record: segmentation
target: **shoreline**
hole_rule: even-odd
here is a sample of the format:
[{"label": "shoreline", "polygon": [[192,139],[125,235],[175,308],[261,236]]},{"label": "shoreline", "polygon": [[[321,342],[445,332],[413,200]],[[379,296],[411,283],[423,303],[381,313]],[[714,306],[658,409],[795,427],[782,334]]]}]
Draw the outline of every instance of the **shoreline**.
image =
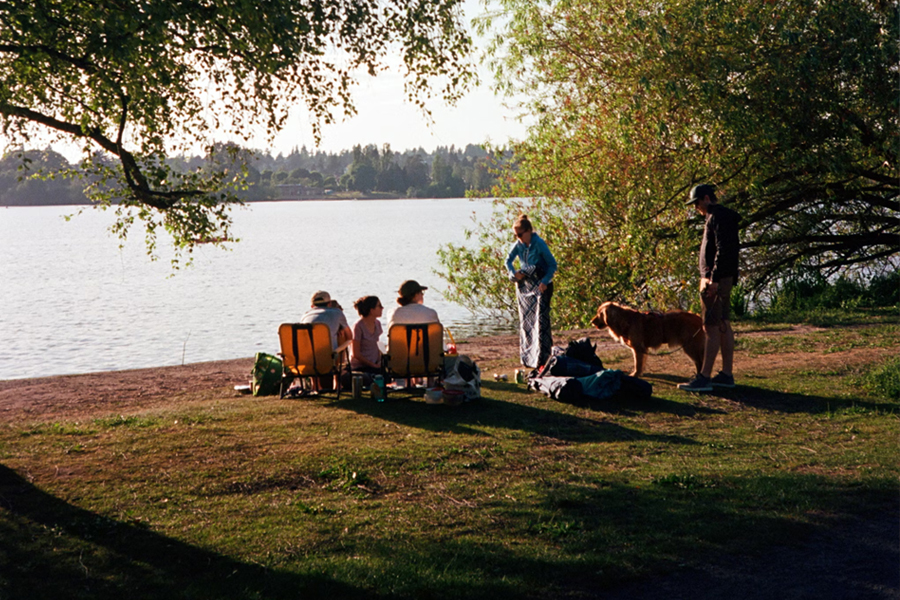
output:
[{"label": "shoreline", "polygon": [[[28,381],[122,373],[174,369],[185,369],[193,367],[208,366],[219,364],[226,365],[237,362],[248,362],[252,366],[255,356],[206,360],[176,365],[157,365],[72,373],[62,373],[24,377],[0,378],[0,390],[15,382]],[[469,354],[475,361],[492,361],[504,358],[506,349],[511,353],[509,358],[515,360],[519,334],[502,334],[497,335],[474,337],[455,340],[460,354]],[[555,332],[556,344],[580,337],[591,337],[598,347],[606,341],[611,341],[601,332],[595,329],[576,329]]]},{"label": "shoreline", "polygon": [[[181,369],[204,366],[212,366],[218,364],[226,365],[236,362],[248,362],[252,367],[255,355],[241,357],[204,360],[174,365],[152,365],[69,373],[58,373],[35,376],[0,378],[0,390],[16,382],[88,376],[97,376],[105,374],[110,374],[160,370]],[[497,348],[501,346],[508,346],[514,350],[517,339],[516,335],[494,335],[468,338],[456,341],[458,347],[463,346],[483,352],[485,348],[489,349],[486,357],[472,357],[476,360],[497,358]],[[569,332],[562,331],[558,335],[564,335]],[[275,354],[273,351],[267,354]]]},{"label": "shoreline", "polygon": [[[191,404],[245,396],[234,390],[234,385],[247,385],[255,357],[247,357],[175,365],[28,378],[0,380],[0,422],[94,419],[101,415],[133,413],[178,403]],[[492,372],[511,372],[520,366],[518,355],[518,334],[463,338],[456,341],[459,354],[470,356],[481,368],[483,381],[490,379]],[[593,329],[575,329],[554,332],[554,344],[563,346],[570,340],[588,337],[607,368],[619,369],[628,372],[632,367],[631,351],[611,339],[606,332]],[[691,376],[694,369],[685,355],[677,351],[650,355],[649,380],[662,385],[672,385]],[[819,329],[808,325],[794,325],[787,329],[775,331],[766,328],[738,333],[742,336],[761,337],[812,332]],[[862,357],[880,355],[881,350],[857,352]]]},{"label": "shoreline", "polygon": [[[96,417],[100,414],[112,414],[146,410],[176,401],[191,403],[244,395],[233,389],[235,385],[247,385],[255,357],[241,358],[190,363],[183,365],[148,367],[108,371],[0,380],[0,422],[22,421],[73,420]],[[468,338],[456,341],[458,352],[473,358],[483,370],[483,378],[488,378],[487,369],[518,368],[518,334]],[[569,330],[556,332],[554,336],[557,345],[578,337],[590,336],[600,349],[608,350],[619,346],[598,330]]]},{"label": "shoreline", "polygon": [[[305,202],[371,201],[388,200],[416,200],[429,201],[456,200],[460,199],[473,200],[494,199],[490,196],[473,198],[464,197],[409,197],[397,195],[382,195],[360,194],[359,196],[343,196],[331,195],[324,197],[292,198],[274,198],[242,200],[243,205],[250,205],[260,203]],[[40,204],[0,204],[0,208],[27,208],[50,207],[99,207],[97,203],[89,202],[73,204],[44,203]]]}]

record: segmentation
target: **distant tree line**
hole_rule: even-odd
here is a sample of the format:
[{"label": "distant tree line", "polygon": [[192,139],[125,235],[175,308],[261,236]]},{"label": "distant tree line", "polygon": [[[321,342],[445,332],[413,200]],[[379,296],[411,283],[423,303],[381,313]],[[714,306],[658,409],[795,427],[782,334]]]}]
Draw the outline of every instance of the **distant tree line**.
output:
[{"label": "distant tree line", "polygon": [[[373,144],[333,153],[295,147],[290,153],[277,155],[225,145],[216,148],[215,155],[174,157],[167,161],[174,171],[185,173],[208,169],[227,154],[232,162],[245,164],[245,176],[234,192],[243,201],[255,201],[321,198],[343,193],[392,197],[417,197],[438,198],[461,197],[468,193],[487,193],[496,183],[497,158],[478,146],[469,143],[463,150],[454,146],[438,147],[430,153],[421,148],[396,153],[387,145],[379,147]],[[6,153],[0,160],[0,206],[68,205],[89,203],[84,191],[87,184],[98,184],[93,175],[78,164],[72,164],[62,155],[48,148],[44,150],[19,150]],[[94,160],[105,160],[99,154]]]}]

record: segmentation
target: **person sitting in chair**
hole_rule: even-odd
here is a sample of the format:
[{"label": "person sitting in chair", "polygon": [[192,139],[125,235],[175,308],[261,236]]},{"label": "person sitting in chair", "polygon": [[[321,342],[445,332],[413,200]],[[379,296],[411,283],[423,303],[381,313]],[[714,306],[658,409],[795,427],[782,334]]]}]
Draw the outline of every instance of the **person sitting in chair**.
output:
[{"label": "person sitting in chair", "polygon": [[[339,304],[333,300],[327,291],[315,291],[311,298],[311,308],[300,319],[299,323],[325,323],[330,329],[332,345],[332,350],[336,350],[341,345],[353,339],[353,333]],[[322,376],[319,383],[324,390],[332,383]]]},{"label": "person sitting in chair", "polygon": [[[388,326],[388,332],[394,324],[417,324],[440,323],[438,315],[434,309],[424,306],[424,291],[428,289],[412,279],[403,282],[399,288],[397,302],[400,306],[392,313]],[[408,383],[419,383],[423,380],[415,378]],[[402,380],[398,380],[402,384],[407,383]]]},{"label": "person sitting in chair", "polygon": [[366,373],[381,373],[381,365],[382,355],[378,345],[378,341],[383,331],[379,318],[383,315],[383,306],[377,296],[364,296],[353,304],[361,318],[353,326],[353,337],[351,349],[351,370]]},{"label": "person sitting in chair", "polygon": [[388,331],[393,324],[409,324],[440,323],[437,312],[433,309],[424,306],[424,291],[429,289],[412,280],[406,280],[400,287],[397,300],[399,307],[395,309],[389,321]]},{"label": "person sitting in chair", "polygon": [[313,323],[322,322],[329,326],[332,339],[332,348],[334,349],[353,338],[353,333],[339,304],[331,299],[330,293],[324,291],[316,291],[311,297],[311,308],[300,319],[299,323]]}]

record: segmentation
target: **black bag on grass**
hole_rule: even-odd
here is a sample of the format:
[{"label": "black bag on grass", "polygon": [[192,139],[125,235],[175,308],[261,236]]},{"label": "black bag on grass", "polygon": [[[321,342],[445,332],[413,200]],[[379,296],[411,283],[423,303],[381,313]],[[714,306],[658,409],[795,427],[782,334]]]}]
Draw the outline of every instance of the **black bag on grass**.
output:
[{"label": "black bag on grass", "polygon": [[621,384],[619,390],[616,394],[616,399],[632,399],[647,400],[651,398],[653,391],[653,387],[651,383],[640,378],[635,377],[623,374],[621,377]]},{"label": "black bag on grass", "polygon": [[541,373],[542,377],[552,376],[573,377],[584,377],[603,370],[602,365],[593,365],[571,357],[567,355],[553,356],[549,359]]},{"label": "black bag on grass", "polygon": [[597,367],[603,368],[602,360],[596,354],[596,345],[592,343],[588,337],[583,337],[576,340],[570,341],[565,352],[566,356]]},{"label": "black bag on grass", "polygon": [[578,379],[570,377],[558,377],[549,376],[530,379],[528,383],[528,388],[540,392],[552,399],[566,403],[576,403],[583,397],[582,390],[582,386]]}]

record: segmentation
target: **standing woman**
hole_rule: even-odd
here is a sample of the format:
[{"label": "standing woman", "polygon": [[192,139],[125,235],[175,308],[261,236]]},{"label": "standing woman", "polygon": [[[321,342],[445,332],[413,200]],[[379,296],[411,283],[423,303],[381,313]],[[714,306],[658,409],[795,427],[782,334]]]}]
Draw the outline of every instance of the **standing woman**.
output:
[{"label": "standing woman", "polygon": [[[525,214],[521,214],[514,224],[514,232],[517,240],[510,251],[506,263],[506,267],[512,281],[516,281],[516,291],[520,321],[520,358],[523,365],[529,368],[537,368],[543,365],[549,357],[553,343],[550,321],[550,303],[553,292],[552,280],[557,268],[557,263],[546,243],[534,231],[531,223]],[[520,259],[518,271],[513,267],[516,258]]]}]

